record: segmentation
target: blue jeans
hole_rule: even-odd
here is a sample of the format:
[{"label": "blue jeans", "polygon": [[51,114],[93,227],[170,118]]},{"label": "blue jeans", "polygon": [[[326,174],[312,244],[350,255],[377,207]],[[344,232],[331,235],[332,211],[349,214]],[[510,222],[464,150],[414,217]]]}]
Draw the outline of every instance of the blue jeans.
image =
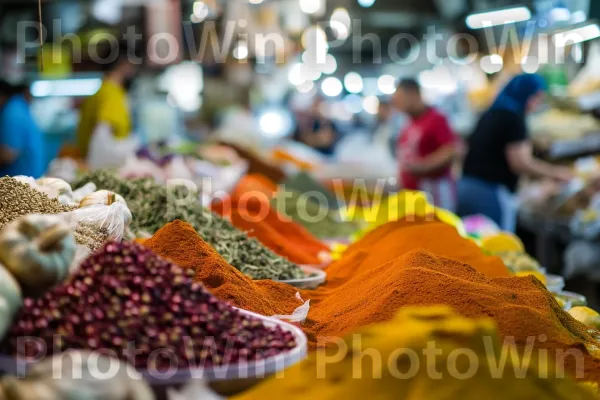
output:
[{"label": "blue jeans", "polygon": [[514,196],[505,186],[489,182],[476,178],[465,176],[458,182],[458,212],[459,216],[464,217],[474,215],[483,215],[494,221],[503,231],[514,232],[516,229],[517,206]]}]

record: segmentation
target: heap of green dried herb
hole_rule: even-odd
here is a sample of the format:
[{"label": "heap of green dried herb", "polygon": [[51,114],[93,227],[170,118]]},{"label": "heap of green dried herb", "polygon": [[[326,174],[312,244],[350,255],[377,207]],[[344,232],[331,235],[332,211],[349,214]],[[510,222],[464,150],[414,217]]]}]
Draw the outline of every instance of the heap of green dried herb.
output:
[{"label": "heap of green dried herb", "polygon": [[287,191],[291,191],[299,193],[318,193],[321,197],[327,201],[327,206],[332,210],[339,210],[340,205],[335,193],[329,190],[323,185],[306,172],[301,172],[288,179],[281,184],[285,189]]},{"label": "heap of green dried herb", "polygon": [[358,227],[355,223],[347,221],[342,221],[338,211],[330,210],[326,204],[320,204],[311,197],[306,197],[302,193],[292,190],[279,190],[272,201],[272,205],[282,214],[287,216],[307,229],[315,236],[321,239],[343,239],[347,238],[357,231]]},{"label": "heap of green dried herb", "polygon": [[285,280],[305,278],[303,271],[296,265],[270,251],[254,238],[250,238],[226,220],[206,209],[200,204],[196,193],[188,193],[185,187],[167,187],[147,178],[126,180],[120,178],[110,171],[100,170],[81,177],[72,187],[77,188],[89,182],[95,183],[99,189],[114,191],[124,197],[133,215],[131,226],[132,231],[139,236],[152,235],[169,222],[179,219],[191,224],[208,243],[232,265],[253,279],[264,279]]}]

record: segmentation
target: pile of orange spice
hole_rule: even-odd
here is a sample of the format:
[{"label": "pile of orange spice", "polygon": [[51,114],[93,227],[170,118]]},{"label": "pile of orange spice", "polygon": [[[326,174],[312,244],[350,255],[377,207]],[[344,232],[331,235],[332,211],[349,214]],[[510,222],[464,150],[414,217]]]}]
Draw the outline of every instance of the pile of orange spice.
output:
[{"label": "pile of orange spice", "polygon": [[247,233],[250,237],[254,237],[267,247],[277,254],[297,264],[304,265],[320,265],[330,252],[329,248],[302,226],[276,211],[271,205],[269,201],[273,194],[273,188],[264,177],[256,176],[249,176],[242,180],[229,198],[215,201],[211,207],[213,211],[230,220],[235,227]]},{"label": "pile of orange spice", "polygon": [[[429,221],[422,218],[418,220],[413,219],[396,221],[385,224],[372,231],[359,241],[350,246],[344,254],[344,258],[330,266],[327,270],[329,287],[336,286],[353,276],[392,260],[410,251],[417,249],[424,249],[438,255],[443,256],[468,264],[481,273],[490,278],[501,277],[509,277],[510,273],[500,258],[484,254],[476,244],[461,237],[454,228],[441,222]],[[358,257],[362,257],[360,263],[354,262]]]},{"label": "pile of orange spice", "polygon": [[337,288],[330,289],[322,296],[313,297],[308,318],[303,327],[308,336],[311,346],[326,345],[322,338],[339,337],[360,327],[391,319],[398,309],[408,306],[448,305],[463,316],[474,318],[490,317],[497,323],[501,338],[512,339],[521,351],[531,343],[533,352],[537,357],[540,349],[547,350],[551,357],[569,351],[579,353],[581,357],[565,357],[564,362],[566,373],[577,377],[578,368],[582,368],[584,380],[600,382],[600,359],[593,355],[600,344],[597,339],[600,333],[590,329],[577,321],[564,311],[544,285],[534,277],[488,278],[466,264],[421,250],[414,250],[389,262],[367,269],[355,275]]},{"label": "pile of orange spice", "polygon": [[177,220],[166,225],[155,234],[152,238],[142,241],[143,245],[151,250],[156,254],[183,268],[190,268],[196,271],[196,280],[204,284],[210,292],[220,299],[228,302],[237,307],[267,316],[276,315],[288,315],[304,303],[296,297],[297,290],[288,285],[270,280],[260,280],[254,281],[229,264],[207,243],[202,239],[190,224]]}]

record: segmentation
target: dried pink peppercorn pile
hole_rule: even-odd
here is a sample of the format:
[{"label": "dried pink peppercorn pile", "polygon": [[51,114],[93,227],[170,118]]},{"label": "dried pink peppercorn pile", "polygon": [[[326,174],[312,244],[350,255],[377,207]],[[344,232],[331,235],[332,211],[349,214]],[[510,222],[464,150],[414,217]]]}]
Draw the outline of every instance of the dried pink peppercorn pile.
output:
[{"label": "dried pink peppercorn pile", "polygon": [[[141,369],[168,369],[175,360],[179,368],[216,366],[263,359],[291,350],[297,345],[293,334],[278,328],[267,327],[259,320],[245,315],[211,295],[201,284],[193,282],[194,271],[183,269],[157,256],[149,250],[135,243],[107,243],[104,248],[87,259],[69,282],[55,288],[40,299],[27,299],[2,347],[5,353],[23,357],[38,355],[39,345],[30,339],[19,350],[18,337],[36,337],[47,346],[49,357],[53,352],[53,347],[60,352],[68,349],[109,350]],[[137,353],[132,360],[131,348]],[[160,355],[152,352],[162,349]]]}]

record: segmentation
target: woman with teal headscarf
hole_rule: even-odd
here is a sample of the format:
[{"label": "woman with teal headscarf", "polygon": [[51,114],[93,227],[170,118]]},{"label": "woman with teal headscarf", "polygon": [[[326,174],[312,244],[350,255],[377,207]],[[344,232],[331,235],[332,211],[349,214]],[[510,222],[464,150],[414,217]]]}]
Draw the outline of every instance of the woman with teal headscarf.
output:
[{"label": "woman with teal headscarf", "polygon": [[482,115],[476,128],[468,141],[469,147],[463,170],[463,176],[458,186],[459,207],[458,211],[461,216],[481,214],[495,221],[503,230],[514,232],[516,226],[517,207],[514,195],[520,176],[524,175],[568,181],[572,176],[570,170],[546,163],[533,157],[532,145],[529,139],[526,123],[526,115],[538,109],[544,100],[545,82],[538,74],[522,74],[512,79],[501,92],[491,108]]}]

